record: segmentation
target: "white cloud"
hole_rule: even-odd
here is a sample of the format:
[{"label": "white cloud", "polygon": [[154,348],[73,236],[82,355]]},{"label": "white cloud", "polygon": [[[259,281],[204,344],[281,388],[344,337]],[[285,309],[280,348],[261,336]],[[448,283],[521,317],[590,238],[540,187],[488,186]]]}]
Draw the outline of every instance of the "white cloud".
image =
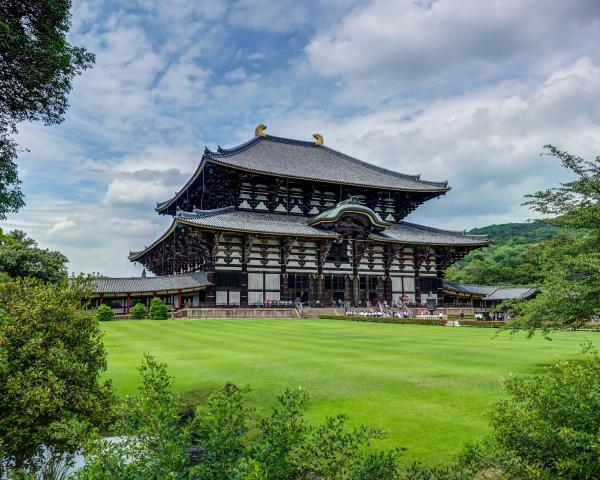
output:
[{"label": "white cloud", "polygon": [[58,232],[70,229],[75,227],[76,226],[76,222],[74,220],[70,219],[65,219],[55,223],[48,231],[48,235],[52,235]]},{"label": "white cloud", "polygon": [[155,202],[165,200],[184,184],[201,159],[203,144],[231,146],[251,138],[256,123],[265,122],[271,134],[310,139],[313,132],[323,132],[326,144],[370,162],[407,173],[421,173],[425,179],[448,179],[454,190],[441,199],[425,203],[411,218],[418,222],[457,229],[528,218],[530,214],[521,204],[523,194],[555,184],[565,176],[559,165],[538,153],[546,142],[590,158],[600,152],[600,54],[596,51],[600,2],[593,0],[557,1],[530,0],[346,1],[272,2],[243,0],[230,5],[216,1],[138,0],[125,6],[113,2],[80,0],[74,7],[73,41],[97,53],[96,66],[76,79],[65,123],[52,127],[24,125],[18,140],[32,152],[20,155],[19,163],[28,205],[1,228],[23,228],[44,247],[61,250],[72,259],[72,269],[113,274],[139,274],[142,268],[129,263],[126,254],[154,241],[172,221],[154,212]]},{"label": "white cloud", "polygon": [[156,201],[157,198],[166,198],[171,196],[168,187],[162,184],[158,181],[144,181],[131,178],[116,179],[112,180],[108,187],[104,201],[108,204],[133,204],[144,203],[148,204]]},{"label": "white cloud", "polygon": [[[470,87],[482,81],[517,73],[510,70],[532,70],[548,61],[546,57],[560,55],[577,45],[579,55],[585,54],[578,40],[587,35],[596,36],[600,33],[598,26],[599,3],[588,0],[568,2],[537,0],[442,0],[430,2],[377,0],[362,8],[357,9],[314,37],[306,48],[308,63],[322,75],[340,77],[345,83],[344,101],[364,101],[396,95],[401,92],[435,86],[444,90],[461,90],[461,85]],[[591,51],[589,40],[586,48]]]}]

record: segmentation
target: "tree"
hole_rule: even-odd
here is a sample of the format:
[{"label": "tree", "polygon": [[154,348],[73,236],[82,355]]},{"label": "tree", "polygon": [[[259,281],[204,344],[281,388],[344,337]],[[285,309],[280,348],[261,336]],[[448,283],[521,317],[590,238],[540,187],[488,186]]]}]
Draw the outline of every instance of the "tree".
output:
[{"label": "tree", "polygon": [[148,310],[144,305],[140,303],[136,303],[130,310],[130,314],[132,319],[145,319],[148,313]]},{"label": "tree", "polygon": [[487,248],[474,250],[454,265],[446,270],[445,279],[463,283],[494,285],[537,286],[543,281],[544,273],[542,266],[542,254],[545,249],[555,243],[559,243],[566,238],[558,227],[544,223],[510,223],[473,229],[468,233],[475,234],[489,234],[494,243]]},{"label": "tree", "polygon": [[163,320],[168,318],[168,308],[165,304],[158,296],[152,299],[150,308],[149,312],[151,320]]},{"label": "tree", "polygon": [[34,277],[46,282],[57,282],[64,281],[67,277],[67,257],[59,252],[39,248],[37,242],[29,237],[23,232],[18,229],[5,234],[0,230],[0,274],[4,279],[22,277]]},{"label": "tree", "polygon": [[67,0],[3,0],[0,4],[0,220],[6,219],[6,214],[19,210],[24,204],[15,162],[19,148],[12,137],[17,131],[17,124],[24,121],[40,121],[47,125],[61,123],[68,107],[67,94],[71,91],[73,78],[94,63],[94,56],[83,48],[70,45],[66,38],[70,25],[70,12],[71,2]]},{"label": "tree", "polygon": [[112,401],[110,382],[100,380],[100,375],[106,368],[106,354],[101,340],[102,334],[92,314],[85,310],[81,300],[90,294],[82,279],[56,284],[45,284],[35,279],[17,279],[0,286],[0,471],[10,463],[33,470],[44,446],[54,453],[71,453],[77,450],[86,436],[93,430],[106,424]]},{"label": "tree", "polygon": [[461,464],[474,475],[481,471],[496,472],[496,477],[485,477],[481,475],[477,478],[528,479],[600,479],[600,360],[595,353],[582,361],[561,362],[536,375],[510,378],[504,385],[511,397],[497,403],[493,408],[491,414],[492,433],[481,443],[469,446],[461,455]]},{"label": "tree", "polygon": [[586,161],[547,144],[546,149],[547,154],[560,160],[563,166],[574,174],[575,180],[563,183],[558,187],[540,191],[528,196],[525,204],[537,213],[554,216],[544,221],[563,228],[574,233],[560,242],[551,243],[541,254],[541,271],[543,275],[541,283],[541,294],[534,299],[519,306],[517,327],[527,328],[531,331],[538,328],[544,329],[578,327],[588,321],[590,315],[600,310],[600,234],[600,158],[596,157],[595,161]]}]

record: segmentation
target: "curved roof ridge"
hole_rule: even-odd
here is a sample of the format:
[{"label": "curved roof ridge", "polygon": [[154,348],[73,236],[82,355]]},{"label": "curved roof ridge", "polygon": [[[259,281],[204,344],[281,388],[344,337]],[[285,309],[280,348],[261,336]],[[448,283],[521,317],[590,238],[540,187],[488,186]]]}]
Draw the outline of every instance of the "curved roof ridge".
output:
[{"label": "curved roof ridge", "polygon": [[388,174],[405,179],[434,186],[446,188],[448,185],[448,181],[429,181],[421,179],[421,174],[412,175],[399,172],[367,162],[327,146],[323,145],[318,145],[313,141],[308,141],[270,135],[264,137],[258,136],[240,145],[226,149],[219,146],[216,153],[206,148],[204,152],[211,156],[220,157],[224,157],[238,153],[245,150],[262,141],[270,141],[300,146],[310,148],[320,148],[325,149],[345,159],[361,166],[375,170],[382,173]]},{"label": "curved roof ridge", "polygon": [[459,231],[439,228],[427,226],[405,221],[399,223],[405,225],[432,231],[456,234],[461,235],[465,237],[473,238],[478,239],[476,238],[488,239],[490,238],[489,234],[468,234],[465,230]]},{"label": "curved roof ridge", "polygon": [[100,276],[91,278],[92,281],[99,280],[108,280],[123,279],[127,280],[144,279],[166,278],[179,277],[192,276],[198,274],[202,274],[207,273],[202,271],[196,271],[190,272],[177,274],[161,275],[149,276],[145,277],[139,276],[132,276],[114,277]]},{"label": "curved roof ridge", "polygon": [[319,147],[328,150],[354,163],[377,171],[383,173],[392,175],[401,178],[440,187],[447,187],[448,181],[437,182],[433,181],[426,181],[421,179],[421,174],[412,175],[399,172],[382,167],[362,160],[324,145]]},{"label": "curved roof ridge", "polygon": [[259,142],[266,139],[264,137],[256,136],[251,139],[237,146],[229,148],[222,148],[219,144],[216,152],[212,151],[205,146],[204,153],[211,157],[223,157],[235,154],[245,150]]},{"label": "curved roof ridge", "polygon": [[208,217],[224,213],[235,210],[235,206],[227,206],[213,209],[201,210],[203,209],[194,208],[192,212],[185,211],[177,207],[177,209],[175,217],[179,219],[190,219],[197,218]]}]

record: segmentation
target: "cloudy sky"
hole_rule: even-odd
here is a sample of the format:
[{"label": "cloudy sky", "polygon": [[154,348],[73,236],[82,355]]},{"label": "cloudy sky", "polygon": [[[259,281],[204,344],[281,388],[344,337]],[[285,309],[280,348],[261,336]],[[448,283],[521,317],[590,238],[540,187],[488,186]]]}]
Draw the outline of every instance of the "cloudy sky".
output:
[{"label": "cloudy sky", "polygon": [[128,263],[127,253],[152,242],[170,224],[170,217],[159,217],[153,210],[156,202],[169,198],[185,182],[201,158],[203,147],[234,146],[253,137],[255,124],[266,123],[270,134],[310,140],[313,132],[322,132],[326,145],[382,166],[434,180],[449,180],[453,190],[439,200],[429,202],[408,218],[413,221],[446,228],[459,229],[528,219],[532,215],[520,205],[524,194],[564,181],[565,174],[554,160],[538,155],[548,142],[588,158],[600,154],[600,6],[599,0],[404,0],[367,2],[346,0],[241,0],[229,3],[210,0],[74,0],[72,41],[96,53],[96,66],[76,80],[65,122],[61,126],[21,125],[18,141],[31,152],[22,154],[18,163],[28,206],[0,226],[25,230],[43,245],[69,255],[71,271],[96,271],[109,275],[139,275],[142,267]]}]

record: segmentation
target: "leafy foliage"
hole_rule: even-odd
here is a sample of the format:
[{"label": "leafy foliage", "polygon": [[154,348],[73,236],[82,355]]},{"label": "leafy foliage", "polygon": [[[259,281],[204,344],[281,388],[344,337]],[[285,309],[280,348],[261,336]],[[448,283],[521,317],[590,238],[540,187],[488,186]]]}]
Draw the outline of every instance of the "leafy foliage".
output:
[{"label": "leafy foliage", "polygon": [[42,446],[48,447],[53,453],[74,452],[81,444],[82,439],[92,430],[105,424],[112,400],[110,382],[100,382],[100,373],[106,369],[106,355],[101,339],[102,335],[92,315],[84,310],[81,300],[89,294],[82,280],[53,284],[44,284],[34,279],[19,279],[0,285],[0,458],[5,463],[0,465],[0,470],[11,462],[18,467],[35,468],[36,459],[41,453]]},{"label": "leafy foliage", "polygon": [[556,226],[551,224],[538,222],[533,222],[529,223],[517,223],[495,224],[488,226],[479,228],[475,228],[469,231],[470,234],[481,235],[489,235],[495,245],[527,245],[539,243],[553,238],[561,231]]},{"label": "leafy foliage", "polygon": [[500,402],[492,409],[491,418],[493,432],[481,443],[469,446],[461,456],[461,464],[473,474],[484,472],[497,472],[494,478],[513,479],[600,479],[600,360],[595,354],[581,362],[561,362],[537,375],[509,378],[504,385],[511,397]]},{"label": "leafy foliage", "polygon": [[167,374],[166,365],[157,363],[154,358],[146,355],[140,368],[142,383],[137,396],[127,396],[116,408],[116,422],[112,430],[121,437],[116,441],[99,437],[91,440],[85,450],[86,466],[77,472],[77,478],[89,480],[136,479],[172,479],[185,478],[188,467],[188,431],[180,425],[180,414],[182,406],[178,399],[172,392],[172,378]]},{"label": "leafy foliage", "polygon": [[71,46],[65,39],[70,26],[70,0],[5,0],[0,3],[0,216],[0,220],[5,219],[7,213],[15,212],[24,205],[15,163],[19,148],[12,137],[17,131],[17,124],[24,121],[41,121],[47,125],[61,123],[68,106],[67,95],[71,89],[73,78],[92,65],[95,57],[83,48]]},{"label": "leafy foliage", "polygon": [[489,234],[494,243],[487,248],[475,250],[453,266],[447,269],[445,277],[449,280],[470,284],[533,286],[539,285],[544,279],[543,254],[548,246],[566,241],[565,237],[556,226],[543,223],[528,223],[522,224],[510,223],[474,229],[468,232],[474,234]]},{"label": "leafy foliage", "polygon": [[37,242],[29,237],[24,232],[17,230],[4,234],[0,229],[0,280],[20,277],[34,277],[46,282],[59,282],[65,280],[67,276],[67,268],[68,258],[59,252],[39,248]]},{"label": "leafy foliage", "polygon": [[149,312],[150,316],[150,319],[155,320],[164,320],[168,318],[168,308],[166,304],[158,296],[152,299]]},{"label": "leafy foliage", "polygon": [[148,313],[148,310],[144,305],[140,303],[136,303],[130,310],[130,314],[132,319],[145,319]]},{"label": "leafy foliage", "polygon": [[96,307],[95,313],[96,319],[99,321],[109,321],[113,320],[114,316],[114,314],[112,310],[109,306],[105,304],[100,304],[97,309]]},{"label": "leafy foliage", "polygon": [[88,445],[86,466],[78,472],[78,479],[136,479],[140,478],[274,480],[320,478],[324,479],[381,480],[400,478],[397,463],[401,450],[378,453],[364,450],[372,439],[381,438],[382,432],[366,427],[348,428],[346,416],[340,415],[326,419],[325,423],[316,427],[310,426],[304,417],[308,396],[303,389],[288,389],[278,396],[270,414],[262,417],[246,404],[248,389],[229,384],[213,393],[206,404],[197,408],[192,417],[182,417],[183,406],[171,391],[172,383],[164,364],[159,364],[151,357],[145,356],[141,371],[143,382],[138,396],[127,398],[118,410],[119,418],[115,432],[123,438],[119,442],[97,439]]},{"label": "leafy foliage", "polygon": [[559,242],[549,243],[541,253],[543,278],[541,282],[542,292],[532,301],[516,306],[519,316],[515,326],[529,329],[532,333],[536,328],[550,329],[582,326],[600,307],[600,161],[598,157],[593,161],[586,161],[549,145],[545,147],[547,154],[560,160],[563,166],[573,173],[576,179],[563,183],[558,187],[540,191],[528,196],[529,200],[525,203],[538,213],[557,216],[546,221],[575,233]]}]

